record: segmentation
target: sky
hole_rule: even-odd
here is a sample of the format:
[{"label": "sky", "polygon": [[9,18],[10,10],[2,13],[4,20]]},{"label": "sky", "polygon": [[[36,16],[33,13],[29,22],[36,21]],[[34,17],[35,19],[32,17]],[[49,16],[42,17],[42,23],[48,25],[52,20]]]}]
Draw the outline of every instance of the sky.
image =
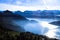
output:
[{"label": "sky", "polygon": [[0,0],[0,10],[13,10],[11,11],[19,10],[23,11],[28,10],[60,10],[60,0]]}]

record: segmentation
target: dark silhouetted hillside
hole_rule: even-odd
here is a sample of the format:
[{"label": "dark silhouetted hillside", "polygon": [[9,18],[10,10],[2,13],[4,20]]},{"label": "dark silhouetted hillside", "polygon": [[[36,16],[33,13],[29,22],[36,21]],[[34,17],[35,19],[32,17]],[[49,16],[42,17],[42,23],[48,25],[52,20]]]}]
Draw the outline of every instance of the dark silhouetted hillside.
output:
[{"label": "dark silhouetted hillside", "polygon": [[16,22],[16,20],[23,21],[19,24],[21,25],[22,22],[23,26],[26,21],[26,24],[28,20],[24,17],[20,15],[16,14],[15,14],[12,12],[8,10],[1,12],[0,13],[0,24],[1,26],[0,27],[2,27],[12,30],[21,32],[25,31],[24,28],[24,27],[18,25],[13,23],[14,19]]},{"label": "dark silhouetted hillside", "polygon": [[28,32],[18,32],[7,29],[1,28],[0,26],[0,40],[59,40],[55,38],[50,38],[44,35],[32,34],[34,33]]}]

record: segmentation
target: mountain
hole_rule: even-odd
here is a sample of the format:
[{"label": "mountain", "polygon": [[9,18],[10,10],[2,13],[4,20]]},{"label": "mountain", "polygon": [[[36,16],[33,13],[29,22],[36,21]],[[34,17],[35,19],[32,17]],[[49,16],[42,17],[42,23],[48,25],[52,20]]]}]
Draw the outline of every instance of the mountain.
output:
[{"label": "mountain", "polygon": [[[16,31],[23,32],[25,31],[23,26],[21,26],[22,23],[24,26],[24,22],[26,25],[27,21],[29,20],[24,17],[20,15],[16,14],[15,14],[12,12],[8,10],[5,11],[1,12],[0,13],[0,27],[2,27],[12,30]],[[13,22],[14,21],[18,21],[19,19],[20,22],[20,26]],[[26,23],[25,23],[25,22],[26,22]]]},{"label": "mountain", "polygon": [[60,17],[56,16],[59,15],[60,15],[60,11],[58,10],[46,10],[40,11],[42,10],[32,11],[27,11],[29,10],[23,12],[19,11],[17,11],[14,13],[21,15],[25,17],[32,18],[32,17],[37,18],[60,18]]},{"label": "mountain", "polygon": [[26,18],[18,14],[14,14],[14,13],[8,10],[4,11],[3,10],[2,16],[5,17],[11,17],[16,18],[22,20],[28,20]]}]

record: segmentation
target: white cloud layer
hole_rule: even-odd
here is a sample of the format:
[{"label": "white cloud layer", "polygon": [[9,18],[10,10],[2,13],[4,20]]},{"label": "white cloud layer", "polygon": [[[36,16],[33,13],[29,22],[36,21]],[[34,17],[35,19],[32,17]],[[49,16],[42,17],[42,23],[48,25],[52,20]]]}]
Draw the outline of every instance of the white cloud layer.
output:
[{"label": "white cloud layer", "polygon": [[22,11],[29,10],[60,10],[60,6],[44,6],[46,5],[38,6],[21,6],[8,4],[0,4],[0,10],[9,10],[14,11],[18,10]]}]

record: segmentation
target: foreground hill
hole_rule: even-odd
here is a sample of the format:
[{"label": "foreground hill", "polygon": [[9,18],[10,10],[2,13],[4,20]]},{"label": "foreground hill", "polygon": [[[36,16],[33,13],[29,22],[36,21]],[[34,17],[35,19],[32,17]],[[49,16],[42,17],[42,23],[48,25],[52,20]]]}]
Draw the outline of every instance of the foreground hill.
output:
[{"label": "foreground hill", "polygon": [[30,32],[18,32],[7,29],[0,27],[0,40],[59,40],[55,38],[50,38],[46,36],[42,35],[34,34]]}]

